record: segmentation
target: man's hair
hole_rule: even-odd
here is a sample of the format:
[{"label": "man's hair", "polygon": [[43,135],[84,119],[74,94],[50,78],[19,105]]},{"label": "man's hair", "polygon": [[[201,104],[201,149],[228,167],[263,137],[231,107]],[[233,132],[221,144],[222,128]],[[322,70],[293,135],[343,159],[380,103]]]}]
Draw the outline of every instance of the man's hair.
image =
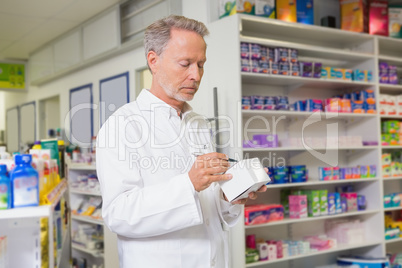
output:
[{"label": "man's hair", "polygon": [[201,22],[196,20],[187,18],[183,16],[173,15],[169,15],[169,16],[156,21],[147,27],[145,32],[144,43],[145,52],[146,58],[150,51],[154,51],[157,55],[161,55],[166,47],[171,35],[171,29],[173,28],[191,31],[196,33],[203,37],[209,34],[207,27]]}]

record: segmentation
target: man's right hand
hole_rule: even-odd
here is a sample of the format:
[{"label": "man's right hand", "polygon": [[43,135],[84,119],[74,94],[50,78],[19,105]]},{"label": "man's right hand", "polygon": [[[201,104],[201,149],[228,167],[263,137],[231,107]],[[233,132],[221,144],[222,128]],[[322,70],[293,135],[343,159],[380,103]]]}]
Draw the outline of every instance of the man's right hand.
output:
[{"label": "man's right hand", "polygon": [[196,191],[199,192],[207,188],[214,182],[225,180],[230,180],[233,176],[230,174],[220,174],[227,171],[231,164],[227,161],[227,157],[225,154],[219,153],[214,152],[198,156],[192,167],[188,173],[191,181]]}]

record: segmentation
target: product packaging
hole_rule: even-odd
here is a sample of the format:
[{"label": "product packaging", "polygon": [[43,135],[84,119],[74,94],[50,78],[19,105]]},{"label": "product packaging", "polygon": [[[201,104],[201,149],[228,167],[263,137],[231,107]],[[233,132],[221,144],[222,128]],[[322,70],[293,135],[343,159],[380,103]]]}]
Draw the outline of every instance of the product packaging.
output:
[{"label": "product packaging", "polygon": [[271,181],[260,162],[258,158],[254,158],[250,159],[246,159],[242,160],[235,164],[226,171],[227,174],[232,174],[233,178],[227,181],[219,181],[221,188],[229,202],[231,202],[240,199],[247,198],[249,193],[257,191],[260,187],[266,184]]},{"label": "product packaging", "polygon": [[255,0],[255,15],[259,16],[266,17],[274,19],[276,18],[275,7],[275,0]]},{"label": "product packaging", "polygon": [[289,22],[297,22],[296,4],[296,0],[276,0],[276,11],[277,19]]},{"label": "product packaging", "polygon": [[314,13],[313,0],[298,0],[296,1],[297,13],[297,22],[307,24],[314,25]]},{"label": "product packaging", "polygon": [[388,1],[386,0],[370,0],[369,3],[369,33],[373,35],[380,35],[387,36],[389,35],[388,30],[389,21],[388,20]]},{"label": "product packaging", "polygon": [[389,5],[389,36],[391,37],[398,38],[402,38],[402,5]]},{"label": "product packaging", "polygon": [[255,0],[236,0],[236,7],[237,13],[243,13],[248,14],[255,15]]},{"label": "product packaging", "polygon": [[28,154],[23,155],[15,155],[15,163],[16,165],[10,175],[10,178],[12,186],[12,206],[13,208],[29,206],[39,206],[39,182],[38,173],[31,165],[32,157]]},{"label": "product packaging", "polygon": [[341,27],[342,30],[357,32],[368,32],[368,19],[367,0],[340,0]]},{"label": "product packaging", "polygon": [[236,0],[232,1],[224,0],[219,0],[219,16],[220,20],[221,18],[235,14],[236,14]]}]

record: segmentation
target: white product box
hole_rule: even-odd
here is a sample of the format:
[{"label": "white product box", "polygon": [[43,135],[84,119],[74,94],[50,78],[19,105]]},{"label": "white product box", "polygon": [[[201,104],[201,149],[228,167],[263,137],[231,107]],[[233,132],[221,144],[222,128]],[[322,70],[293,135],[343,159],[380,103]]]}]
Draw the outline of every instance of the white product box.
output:
[{"label": "white product box", "polygon": [[232,166],[226,173],[233,175],[232,179],[227,181],[219,181],[221,188],[229,202],[235,201],[240,199],[247,198],[249,193],[257,191],[260,187],[266,184],[271,181],[271,180],[261,164],[258,158],[248,159],[242,160]]}]

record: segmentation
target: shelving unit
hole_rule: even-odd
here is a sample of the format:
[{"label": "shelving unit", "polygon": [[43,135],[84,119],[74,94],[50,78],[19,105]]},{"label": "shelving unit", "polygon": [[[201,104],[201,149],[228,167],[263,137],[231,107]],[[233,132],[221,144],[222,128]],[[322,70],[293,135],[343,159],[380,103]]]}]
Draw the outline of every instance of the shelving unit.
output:
[{"label": "shelving unit", "polygon": [[[402,94],[402,85],[385,85],[378,82],[378,63],[383,60],[402,67],[402,40],[398,40],[322,27],[291,23],[260,17],[238,14],[211,23],[208,27],[211,33],[208,39],[206,78],[208,88],[218,87],[219,114],[224,118],[220,121],[221,129],[229,129],[220,133],[220,144],[224,144],[221,151],[237,159],[258,157],[264,166],[274,166],[276,161],[280,160],[287,165],[306,165],[309,172],[309,181],[305,183],[294,183],[275,185],[268,185],[268,190],[255,201],[249,203],[280,203],[279,194],[280,189],[326,189],[330,192],[334,191],[336,186],[352,184],[359,194],[365,195],[367,199],[367,210],[349,213],[302,219],[286,219],[256,226],[246,226],[242,222],[230,230],[231,260],[231,267],[309,267],[334,264],[338,255],[345,254],[355,254],[369,256],[385,256],[390,242],[386,241],[384,235],[384,218],[383,197],[388,184],[400,184],[401,178],[382,178],[381,165],[381,155],[383,150],[401,150],[402,146],[381,146],[381,119],[387,118],[402,119],[400,116],[382,116],[378,114],[344,114],[340,113],[250,110],[241,110],[242,96],[287,96],[290,104],[298,100],[330,98],[335,95],[370,89],[376,93],[377,108],[379,93]],[[323,233],[325,219],[341,218],[358,219],[364,223],[368,229],[366,243],[354,245],[339,245],[334,249],[273,261],[262,261],[249,264],[245,264],[245,238],[249,233],[265,240],[287,240],[298,239],[306,235]],[[240,59],[240,42],[254,43],[271,47],[281,47],[297,49],[299,61],[321,62],[323,66],[355,69],[372,70],[373,82],[357,82],[241,72]],[[318,166],[356,166],[359,165],[377,165],[377,178],[335,181],[318,181]],[[322,138],[327,139],[341,136],[361,136],[363,142],[374,142],[374,146],[318,147],[314,148],[287,146],[286,142],[291,138]],[[243,141],[251,138],[253,134],[278,134],[279,148],[243,148]]]},{"label": "shelving unit", "polygon": [[[117,236],[104,226],[103,219],[93,218],[95,217],[71,214],[71,232],[73,233],[75,228],[79,225],[84,224],[88,224],[100,226],[103,232],[103,249],[101,250],[88,249],[72,241],[72,257],[85,257],[90,264],[102,265],[105,267],[115,267],[119,263],[117,247]],[[79,175],[96,174],[96,166],[82,163],[72,163],[70,159],[66,156],[66,169],[69,182],[69,187],[70,199],[73,204],[76,199],[83,196],[88,197],[94,196],[95,197],[101,197],[101,192],[89,191],[87,189],[75,188],[71,187],[71,183],[75,182]]]},{"label": "shelving unit", "polygon": [[[55,218],[54,212],[56,206],[60,201],[62,197],[68,200],[67,183],[64,178],[49,194],[51,204],[34,207],[25,207],[6,210],[0,210],[0,236],[7,235],[7,242],[8,267],[43,267],[41,256],[42,252],[41,250],[42,244],[40,219],[47,218],[47,233],[48,237],[47,244],[48,268],[59,267],[67,267],[70,262],[70,240],[69,223],[63,230],[62,241],[57,241],[58,237],[54,238]],[[57,252],[57,259],[54,258],[55,253],[54,240],[63,245]]]}]

